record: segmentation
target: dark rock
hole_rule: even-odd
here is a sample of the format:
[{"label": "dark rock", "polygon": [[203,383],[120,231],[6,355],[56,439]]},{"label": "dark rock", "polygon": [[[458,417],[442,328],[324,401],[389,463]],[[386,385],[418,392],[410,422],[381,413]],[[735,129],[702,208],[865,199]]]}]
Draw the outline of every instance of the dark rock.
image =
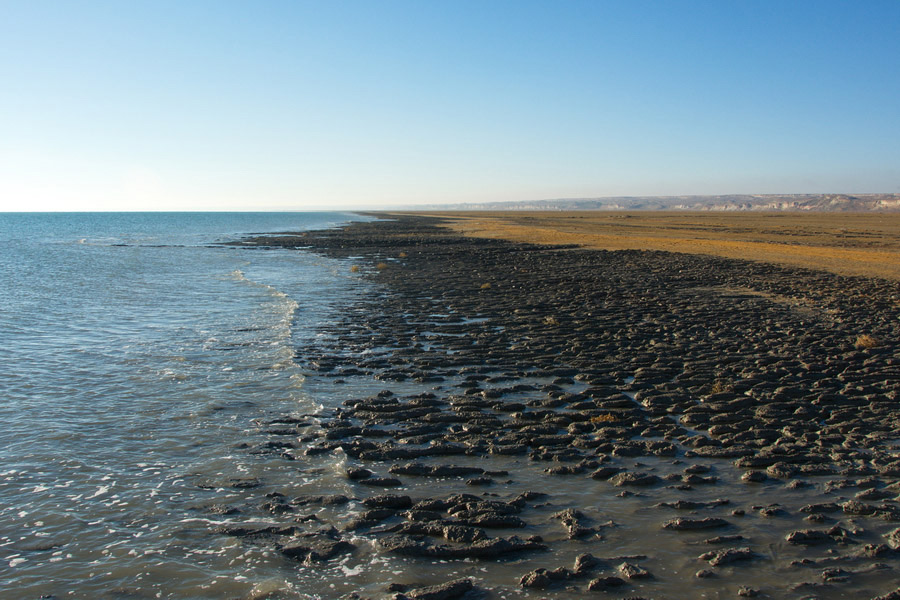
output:
[{"label": "dark rock", "polygon": [[402,485],[402,482],[398,479],[394,478],[372,477],[357,480],[357,484],[373,487],[398,487]]},{"label": "dark rock", "polygon": [[784,516],[788,514],[785,510],[778,505],[771,505],[769,506],[765,506],[758,509],[761,516],[768,517]]},{"label": "dark rock", "polygon": [[827,582],[843,582],[849,580],[850,573],[840,568],[829,568],[822,571],[822,579]]},{"label": "dark rock", "polygon": [[308,495],[294,498],[290,503],[294,505],[301,506],[313,505],[328,506],[341,505],[349,502],[349,498],[343,495]]},{"label": "dark rock", "polygon": [[400,510],[407,509],[412,507],[412,501],[409,496],[401,495],[393,495],[388,494],[371,497],[363,500],[363,504],[367,507],[372,508],[380,508],[396,510]]},{"label": "dark rock", "polygon": [[492,484],[494,481],[491,477],[482,476],[465,480],[465,484],[471,486],[484,486]]},{"label": "dark rock", "polygon": [[604,577],[599,577],[591,581],[588,586],[588,591],[605,591],[610,589],[617,588],[627,585],[626,581],[618,577],[612,576],[608,576]]},{"label": "dark rock", "polygon": [[806,513],[821,513],[836,512],[841,510],[841,506],[835,503],[821,503],[817,504],[811,504],[803,506],[799,510]]},{"label": "dark rock", "polygon": [[806,545],[833,544],[836,540],[826,532],[817,530],[798,530],[788,534],[785,539],[791,544]]},{"label": "dark rock", "polygon": [[635,564],[624,562],[619,567],[620,574],[629,579],[640,579],[651,578],[652,576],[647,570]]},{"label": "dark rock", "polygon": [[619,487],[626,486],[649,486],[659,483],[661,480],[657,475],[637,472],[624,472],[613,476],[610,480],[614,485]]},{"label": "dark rock", "polygon": [[703,502],[683,500],[679,500],[672,502],[661,502],[655,506],[662,507],[672,508],[680,510],[694,510],[702,508],[711,508],[729,504],[729,500],[725,499],[717,499],[709,502]]},{"label": "dark rock", "polygon": [[729,526],[728,522],[721,518],[709,517],[698,519],[679,518],[664,522],[663,528],[671,530],[680,531],[706,529],[724,527]]},{"label": "dark rock", "polygon": [[265,535],[275,535],[282,536],[293,535],[299,531],[296,526],[269,525],[263,524],[242,524],[240,525],[227,525],[220,529],[221,534],[236,537],[243,537]]},{"label": "dark rock", "polygon": [[575,574],[563,567],[549,571],[544,568],[539,568],[523,576],[520,580],[520,586],[533,589],[546,589],[559,582],[573,578]]},{"label": "dark rock", "polygon": [[596,533],[596,529],[587,526],[588,519],[584,514],[577,510],[573,509],[567,509],[553,515],[552,518],[559,519],[567,530],[570,539],[573,539]]},{"label": "dark rock", "polygon": [[479,527],[503,529],[501,528],[522,528],[527,526],[527,523],[517,516],[489,511],[490,512],[470,513],[459,513],[456,515],[460,522]]},{"label": "dark rock", "polygon": [[713,566],[720,566],[740,561],[752,560],[758,556],[747,547],[743,547],[705,553],[699,557],[702,560],[707,560]]},{"label": "dark rock", "polygon": [[606,565],[606,562],[601,559],[595,557],[589,553],[585,553],[576,557],[573,569],[576,574],[584,574]]},{"label": "dark rock", "polygon": [[359,480],[368,478],[372,476],[372,472],[367,469],[355,467],[351,467],[347,469],[347,477],[352,480]]},{"label": "dark rock", "polygon": [[616,467],[604,466],[591,473],[591,478],[598,480],[606,480],[619,473],[624,470]]},{"label": "dark rock", "polygon": [[402,594],[395,596],[395,600],[455,600],[461,598],[475,588],[471,579],[465,578],[437,585],[417,588],[409,590],[405,590]]},{"label": "dark rock", "polygon": [[707,473],[712,469],[708,466],[699,464],[694,464],[684,469],[684,472],[688,474],[703,474]]},{"label": "dark rock", "polygon": [[438,477],[447,477],[471,475],[476,475],[484,473],[483,468],[473,467],[467,467],[447,465],[429,466],[417,463],[409,463],[404,465],[393,465],[389,470],[392,474],[399,475],[425,476]]},{"label": "dark rock", "polygon": [[768,467],[766,470],[767,474],[773,477],[784,479],[788,479],[793,477],[800,472],[799,468],[793,465],[783,462],[776,462]]},{"label": "dark rock", "polygon": [[253,478],[234,478],[229,480],[230,486],[237,489],[252,489],[260,487],[262,484],[259,479]]},{"label": "dark rock", "polygon": [[445,558],[473,558],[480,559],[491,558],[512,553],[541,550],[547,549],[544,545],[533,541],[523,540],[514,536],[510,538],[497,538],[479,541],[463,546],[435,545],[425,540],[403,535],[394,535],[380,540],[380,544],[387,552],[410,556]]},{"label": "dark rock", "polygon": [[357,547],[347,541],[319,541],[313,544],[300,543],[296,543],[283,546],[280,549],[283,554],[288,557],[302,562],[307,565],[314,565],[328,560],[342,554],[345,554],[354,550]]},{"label": "dark rock", "polygon": [[872,515],[878,512],[878,508],[872,505],[861,502],[857,500],[850,500],[841,504],[840,506],[844,513],[854,515]]}]

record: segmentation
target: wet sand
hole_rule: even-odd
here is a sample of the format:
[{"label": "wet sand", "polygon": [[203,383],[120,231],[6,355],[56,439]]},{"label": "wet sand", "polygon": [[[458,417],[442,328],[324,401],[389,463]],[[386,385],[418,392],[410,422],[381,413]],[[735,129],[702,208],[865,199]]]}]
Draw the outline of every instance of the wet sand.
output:
[{"label": "wet sand", "polygon": [[243,246],[302,248],[346,260],[348,272],[373,283],[377,291],[347,308],[341,324],[298,346],[296,359],[307,369],[307,390],[342,390],[347,400],[313,415],[279,414],[266,421],[255,452],[269,452],[295,462],[306,483],[275,481],[222,534],[273,549],[304,583],[305,597],[388,598],[580,598],[589,593],[610,598],[894,598],[900,564],[900,349],[900,283],[707,255],[636,250],[607,251],[459,236],[439,218],[398,216],[394,220],[354,224],[339,230],[244,240]]}]

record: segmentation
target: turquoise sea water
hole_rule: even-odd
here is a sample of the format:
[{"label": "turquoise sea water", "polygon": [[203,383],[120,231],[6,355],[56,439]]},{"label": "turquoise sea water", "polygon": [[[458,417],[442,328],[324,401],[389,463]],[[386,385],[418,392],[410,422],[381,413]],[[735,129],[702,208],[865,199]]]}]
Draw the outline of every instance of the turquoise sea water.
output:
[{"label": "turquoise sea water", "polygon": [[250,557],[240,545],[212,533],[198,506],[220,500],[229,483],[254,474],[262,460],[238,449],[257,416],[313,406],[294,358],[294,344],[316,334],[355,294],[364,293],[364,284],[339,262],[293,250],[254,250],[215,245],[251,233],[317,229],[364,217],[342,213],[140,213],[6,214],[0,221],[0,598],[77,597],[226,597],[243,593],[272,577],[262,556]]}]

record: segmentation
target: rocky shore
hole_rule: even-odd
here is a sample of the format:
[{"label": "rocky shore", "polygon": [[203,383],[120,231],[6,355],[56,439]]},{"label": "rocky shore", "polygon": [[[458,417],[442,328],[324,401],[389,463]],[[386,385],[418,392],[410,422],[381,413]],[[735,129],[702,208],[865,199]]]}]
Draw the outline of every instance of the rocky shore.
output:
[{"label": "rocky shore", "polygon": [[370,391],[314,415],[281,414],[262,424],[267,441],[252,449],[299,461],[341,456],[341,488],[303,496],[271,489],[255,508],[260,518],[225,527],[222,534],[269,547],[300,568],[325,570],[339,564],[352,575],[359,564],[384,563],[383,577],[342,595],[349,598],[574,598],[593,594],[613,598],[900,598],[900,283],[704,256],[632,250],[609,252],[465,238],[439,227],[435,217],[403,216],[326,231],[249,238],[240,245],[251,248],[297,248],[345,260],[349,272],[372,283],[375,291],[347,309],[339,327],[297,348],[296,361],[308,370],[308,386]]}]

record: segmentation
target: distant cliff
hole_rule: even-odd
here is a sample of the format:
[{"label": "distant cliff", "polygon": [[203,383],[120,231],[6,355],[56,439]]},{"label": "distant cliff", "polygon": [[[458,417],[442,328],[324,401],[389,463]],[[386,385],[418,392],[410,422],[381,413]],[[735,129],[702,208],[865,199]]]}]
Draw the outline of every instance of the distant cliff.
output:
[{"label": "distant cliff", "polygon": [[447,205],[431,205],[421,208],[451,210],[557,210],[561,211],[582,210],[681,210],[704,211],[804,211],[837,212],[900,212],[900,194],[788,194],[784,195],[748,195],[629,197],[580,198],[509,202],[470,203]]}]

